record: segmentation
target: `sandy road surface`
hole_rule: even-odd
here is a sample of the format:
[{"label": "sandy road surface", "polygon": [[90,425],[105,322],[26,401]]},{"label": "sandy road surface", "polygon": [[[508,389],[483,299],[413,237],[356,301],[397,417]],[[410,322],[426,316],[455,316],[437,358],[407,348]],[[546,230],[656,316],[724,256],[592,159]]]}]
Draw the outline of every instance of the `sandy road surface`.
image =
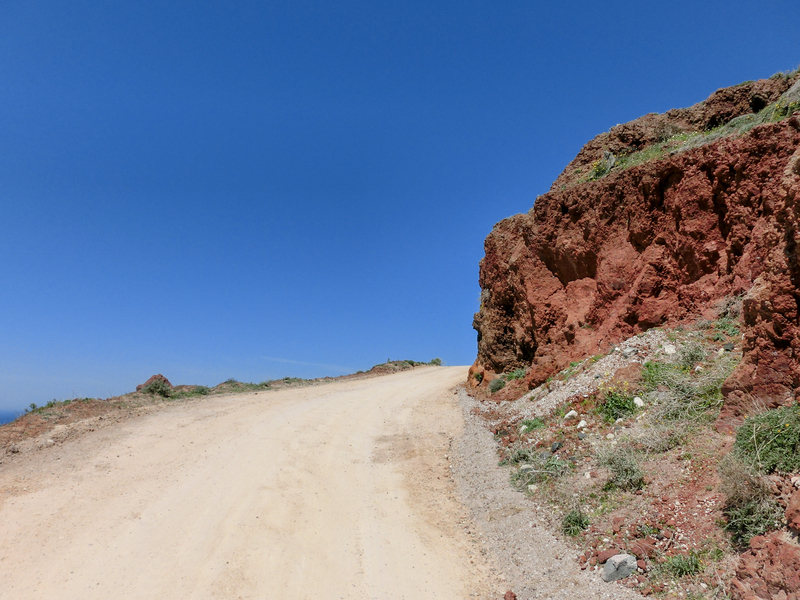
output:
[{"label": "sandy road surface", "polygon": [[347,598],[410,599],[487,597],[486,572],[475,545],[464,531],[465,511],[454,498],[446,455],[453,436],[458,434],[462,419],[452,387],[465,379],[466,368],[422,368],[385,377],[313,387],[211,399],[172,406],[166,410],[91,433],[75,441],[38,451],[0,466],[0,599],[246,598],[317,599]]}]

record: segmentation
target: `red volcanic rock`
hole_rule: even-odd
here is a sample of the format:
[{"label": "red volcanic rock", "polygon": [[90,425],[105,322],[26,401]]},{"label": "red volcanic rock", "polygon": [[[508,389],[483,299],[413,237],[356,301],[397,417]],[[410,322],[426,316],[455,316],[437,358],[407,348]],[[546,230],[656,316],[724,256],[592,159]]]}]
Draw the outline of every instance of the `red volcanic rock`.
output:
[{"label": "red volcanic rock", "polygon": [[472,324],[478,333],[478,356],[470,373],[480,372],[486,378],[519,367],[530,367],[525,384],[534,387],[572,362],[607,350],[620,341],[657,325],[673,326],[689,318],[714,317],[716,307],[728,296],[743,294],[743,360],[722,388],[726,399],[718,426],[726,431],[750,412],[753,400],[768,408],[791,403],[800,384],[800,324],[798,312],[800,273],[800,126],[796,115],[778,122],[758,125],[743,135],[724,138],[625,169],[613,169],[599,180],[580,182],[588,166],[602,157],[605,149],[618,154],[649,145],[666,133],[714,126],[773,101],[795,81],[777,77],[719,91],[695,107],[644,117],[597,137],[585,147],[545,195],[538,197],[532,210],[499,222],[485,241],[485,256],[480,265],[481,307]]},{"label": "red volcanic rock", "polygon": [[150,377],[145,383],[136,386],[136,391],[140,391],[143,388],[156,381],[160,381],[164,382],[167,386],[172,387],[172,385],[166,377],[160,374],[157,374]]},{"label": "red volcanic rock", "polygon": [[788,503],[785,513],[788,527],[800,533],[800,490],[795,491]]},{"label": "red volcanic rock", "polygon": [[517,600],[517,596],[513,591],[509,590],[504,594],[504,600]]},{"label": "red volcanic rock", "polygon": [[735,571],[735,577],[731,583],[731,596],[736,600],[770,600],[776,598],[783,598],[787,600],[800,600],[800,547],[793,543],[784,539],[781,533],[774,533],[767,536],[757,536],[750,541],[750,549],[742,555]]}]

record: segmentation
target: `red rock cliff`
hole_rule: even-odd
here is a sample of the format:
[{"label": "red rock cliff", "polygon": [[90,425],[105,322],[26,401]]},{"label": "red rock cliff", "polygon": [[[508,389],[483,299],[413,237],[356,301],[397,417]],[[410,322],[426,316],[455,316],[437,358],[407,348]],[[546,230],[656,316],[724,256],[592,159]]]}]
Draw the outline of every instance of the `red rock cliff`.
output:
[{"label": "red rock cliff", "polygon": [[[609,350],[612,345],[640,331],[713,314],[715,306],[729,296],[743,294],[743,361],[725,384],[726,405],[722,418],[738,418],[754,400],[772,406],[792,402],[800,384],[800,323],[798,313],[800,274],[800,122],[793,112],[800,100],[800,73],[726,88],[694,107],[644,117],[616,127],[589,142],[528,214],[516,215],[497,224],[485,241],[485,256],[480,265],[481,306],[472,324],[478,333],[478,356],[469,374],[483,373],[487,382],[494,374],[518,367],[530,367],[527,382],[532,388],[577,359]],[[652,159],[627,168],[620,158],[648,148],[655,153]],[[744,116],[768,107],[773,117]],[[764,122],[751,128],[737,128],[749,119]],[[737,118],[728,130],[707,131]]]}]

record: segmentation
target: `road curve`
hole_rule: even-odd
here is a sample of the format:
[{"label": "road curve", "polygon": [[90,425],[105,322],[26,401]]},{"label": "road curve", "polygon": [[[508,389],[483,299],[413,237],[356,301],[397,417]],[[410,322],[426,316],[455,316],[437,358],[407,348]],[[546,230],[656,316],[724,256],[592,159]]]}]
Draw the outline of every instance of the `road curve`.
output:
[{"label": "road curve", "polygon": [[0,599],[204,599],[211,598],[306,599],[459,599],[486,596],[486,572],[473,541],[464,531],[465,511],[455,498],[446,457],[451,439],[460,432],[462,417],[452,387],[466,379],[466,367],[427,367],[383,377],[273,392],[269,391],[176,404],[163,411],[102,429],[70,442],[31,453],[0,468]]}]

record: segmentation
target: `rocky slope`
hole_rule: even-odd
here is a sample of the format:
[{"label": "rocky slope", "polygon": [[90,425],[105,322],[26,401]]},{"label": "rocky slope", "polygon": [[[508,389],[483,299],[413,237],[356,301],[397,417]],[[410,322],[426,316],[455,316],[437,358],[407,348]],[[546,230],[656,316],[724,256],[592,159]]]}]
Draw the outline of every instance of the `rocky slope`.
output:
[{"label": "rocky slope", "polygon": [[478,333],[478,357],[470,371],[469,384],[481,392],[496,375],[521,367],[528,368],[525,384],[531,389],[578,359],[608,351],[619,341],[656,326],[676,324],[716,314],[726,299],[743,295],[743,360],[724,385],[725,405],[717,426],[727,430],[756,404],[771,407],[792,403],[800,386],[800,322],[798,312],[800,273],[800,205],[800,120],[800,71],[720,90],[694,107],[645,116],[602,134],[590,141],[528,213],[517,215],[498,223],[485,241],[485,256],[480,265],[481,306],[472,324]]}]

